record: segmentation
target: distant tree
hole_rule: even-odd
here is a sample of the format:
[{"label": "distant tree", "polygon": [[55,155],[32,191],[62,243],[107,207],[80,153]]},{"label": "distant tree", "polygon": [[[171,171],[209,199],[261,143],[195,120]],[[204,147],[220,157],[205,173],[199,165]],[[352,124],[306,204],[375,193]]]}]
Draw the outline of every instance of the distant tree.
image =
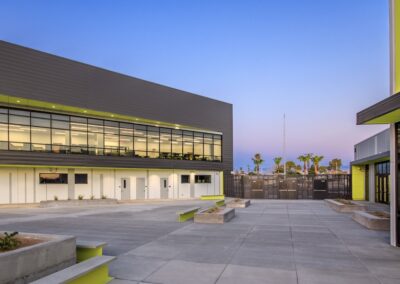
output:
[{"label": "distant tree", "polygon": [[311,153],[307,153],[309,154],[305,154],[306,159],[307,171],[307,175],[310,171],[310,161],[313,156],[313,154]]},{"label": "distant tree", "polygon": [[252,159],[253,162],[255,167],[254,168],[255,171],[258,175],[260,171],[260,167],[264,162],[265,161],[261,158],[261,154],[260,153],[256,153]]},{"label": "distant tree", "polygon": [[303,163],[303,174],[306,175],[308,174],[307,163],[308,159],[309,160],[306,155],[300,155],[297,159],[301,162]]},{"label": "distant tree", "polygon": [[313,162],[314,168],[314,172],[317,176],[319,173],[319,165],[320,161],[325,157],[323,156],[321,156],[315,155],[311,157],[312,162]]},{"label": "distant tree", "polygon": [[286,164],[286,167],[287,173],[295,173],[296,171],[296,164],[292,161],[288,161],[284,164]]},{"label": "distant tree", "polygon": [[334,171],[332,172],[337,173],[341,171],[342,161],[341,159],[335,158],[336,159],[332,159],[329,163],[329,170]]},{"label": "distant tree", "polygon": [[319,166],[319,173],[322,174],[326,174],[328,170],[329,169],[325,166]]},{"label": "distant tree", "polygon": [[280,171],[280,164],[282,160],[282,157],[275,157],[273,160],[275,164],[275,173],[279,173]]}]

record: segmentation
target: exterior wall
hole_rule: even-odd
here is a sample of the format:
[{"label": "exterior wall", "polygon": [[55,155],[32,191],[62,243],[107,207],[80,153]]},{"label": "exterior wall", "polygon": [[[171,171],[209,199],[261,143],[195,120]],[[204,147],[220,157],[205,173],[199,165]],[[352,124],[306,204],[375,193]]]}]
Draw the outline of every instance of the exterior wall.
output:
[{"label": "exterior wall", "polygon": [[[146,187],[146,199],[160,199],[160,191],[161,187],[160,178],[167,178],[169,199],[184,199],[197,198],[203,195],[216,195],[220,193],[220,177],[221,173],[217,171],[199,171],[134,169],[130,170],[108,169],[74,169],[74,173],[84,173],[88,174],[88,184],[72,184],[74,191],[73,195],[76,200],[79,195],[83,195],[86,200],[92,196],[99,199],[103,194],[109,198],[114,198],[121,199],[121,178],[128,178],[130,181],[130,199],[135,201],[136,197],[136,178],[144,178]],[[68,190],[69,184],[40,184],[39,174],[52,172],[63,173],[71,173],[69,169],[43,168],[0,168],[0,204],[21,203],[32,203],[39,202],[43,200],[53,200],[56,195],[60,201],[68,199]],[[211,175],[211,183],[207,184],[194,184],[194,175],[201,174]],[[191,184],[182,184],[180,181],[180,175],[191,175]]]}]

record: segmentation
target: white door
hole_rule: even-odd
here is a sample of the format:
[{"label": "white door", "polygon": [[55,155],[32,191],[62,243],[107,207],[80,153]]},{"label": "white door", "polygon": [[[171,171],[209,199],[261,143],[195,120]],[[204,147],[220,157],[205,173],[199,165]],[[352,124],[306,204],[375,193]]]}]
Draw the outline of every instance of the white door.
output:
[{"label": "white door", "polygon": [[130,179],[128,178],[121,178],[121,199],[124,200],[130,200]]}]

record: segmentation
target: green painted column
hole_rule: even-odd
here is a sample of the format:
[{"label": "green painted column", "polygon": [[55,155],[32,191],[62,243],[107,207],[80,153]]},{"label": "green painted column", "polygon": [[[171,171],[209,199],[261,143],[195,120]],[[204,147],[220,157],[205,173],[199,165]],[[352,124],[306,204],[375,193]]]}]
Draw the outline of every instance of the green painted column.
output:
[{"label": "green painted column", "polygon": [[355,200],[365,200],[365,166],[352,166],[351,170],[352,176],[352,199]]}]

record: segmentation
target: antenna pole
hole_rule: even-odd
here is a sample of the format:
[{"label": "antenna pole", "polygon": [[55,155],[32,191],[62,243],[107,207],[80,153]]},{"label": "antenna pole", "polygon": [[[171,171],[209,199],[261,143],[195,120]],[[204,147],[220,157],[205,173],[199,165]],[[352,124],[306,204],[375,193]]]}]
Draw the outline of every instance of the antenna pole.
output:
[{"label": "antenna pole", "polygon": [[283,119],[283,155],[284,171],[284,176],[286,179],[286,116],[284,112]]}]

